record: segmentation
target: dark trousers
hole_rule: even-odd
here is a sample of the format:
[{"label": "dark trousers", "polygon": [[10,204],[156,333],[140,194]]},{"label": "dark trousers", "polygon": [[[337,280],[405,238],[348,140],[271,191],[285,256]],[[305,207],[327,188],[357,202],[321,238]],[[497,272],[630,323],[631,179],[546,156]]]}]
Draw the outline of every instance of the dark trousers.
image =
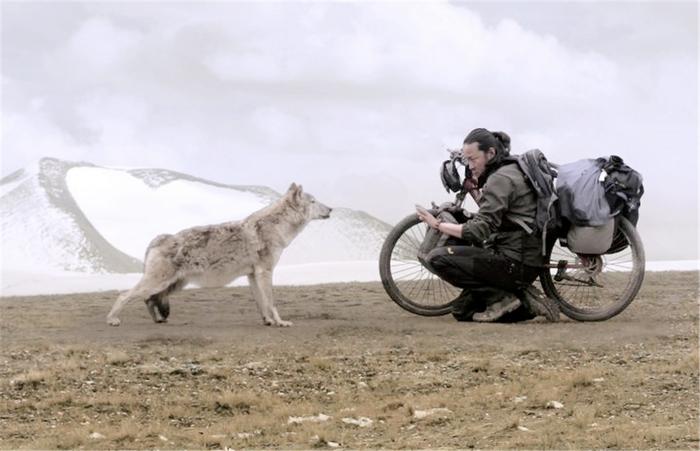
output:
[{"label": "dark trousers", "polygon": [[471,294],[478,304],[489,304],[498,300],[508,293],[515,294],[529,286],[538,276],[539,268],[531,267],[510,259],[489,249],[459,244],[449,245],[436,248],[429,253],[426,258],[441,278],[453,285],[464,289]]}]

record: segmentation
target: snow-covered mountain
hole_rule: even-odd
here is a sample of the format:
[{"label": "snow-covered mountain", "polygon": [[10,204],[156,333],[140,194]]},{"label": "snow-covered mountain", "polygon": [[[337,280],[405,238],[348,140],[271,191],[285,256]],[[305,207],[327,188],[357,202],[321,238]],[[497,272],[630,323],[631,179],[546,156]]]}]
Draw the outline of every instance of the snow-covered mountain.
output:
[{"label": "snow-covered mountain", "polygon": [[[164,169],[126,169],[101,167],[88,163],[69,162],[44,157],[33,167],[20,170],[0,180],[0,202],[2,262],[2,270],[54,270],[108,273],[128,273],[142,271],[142,256],[151,239],[160,233],[171,233],[196,225],[218,223],[242,218],[279,198],[280,194],[267,187],[227,185]],[[283,254],[280,265],[365,260],[376,260],[383,241],[391,226],[363,212],[334,207],[331,219],[312,222]],[[323,193],[313,193],[322,203]]]},{"label": "snow-covered mountain", "polygon": [[80,209],[67,187],[66,176],[70,170],[83,165],[51,159],[41,159],[37,166],[20,170],[0,180],[0,213],[2,261],[3,268],[34,270],[60,269],[68,271],[125,273],[139,271],[141,266],[140,261],[122,252],[107,242]]}]

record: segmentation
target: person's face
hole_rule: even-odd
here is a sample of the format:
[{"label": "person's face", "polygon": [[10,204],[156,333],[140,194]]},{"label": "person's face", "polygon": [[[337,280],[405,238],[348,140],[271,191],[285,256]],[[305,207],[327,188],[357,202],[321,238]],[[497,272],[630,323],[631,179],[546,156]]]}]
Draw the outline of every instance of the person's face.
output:
[{"label": "person's face", "polygon": [[462,149],[463,157],[463,162],[468,165],[474,177],[479,178],[485,171],[487,162],[491,160],[495,155],[496,151],[493,147],[489,148],[486,152],[479,150],[479,142],[474,142],[469,144],[464,144]]}]

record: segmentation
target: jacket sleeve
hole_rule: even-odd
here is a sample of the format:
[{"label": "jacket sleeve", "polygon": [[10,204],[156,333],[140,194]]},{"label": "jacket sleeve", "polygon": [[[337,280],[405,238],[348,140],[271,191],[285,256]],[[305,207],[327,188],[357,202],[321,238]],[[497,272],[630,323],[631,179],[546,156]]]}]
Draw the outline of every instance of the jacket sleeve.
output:
[{"label": "jacket sleeve", "polygon": [[493,173],[489,178],[482,191],[482,196],[479,202],[479,211],[475,214],[473,218],[464,224],[462,230],[462,238],[472,244],[481,246],[489,238],[491,234],[496,232],[502,224],[503,216],[508,210],[510,203],[510,198],[514,191],[514,186],[512,181],[507,177],[501,174]]}]

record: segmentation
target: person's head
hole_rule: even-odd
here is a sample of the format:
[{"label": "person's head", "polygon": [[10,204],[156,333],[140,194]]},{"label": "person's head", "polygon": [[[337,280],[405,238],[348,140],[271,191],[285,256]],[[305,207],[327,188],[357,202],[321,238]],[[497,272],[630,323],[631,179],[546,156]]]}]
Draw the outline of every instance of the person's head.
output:
[{"label": "person's head", "polygon": [[492,165],[501,161],[504,156],[508,156],[510,151],[510,138],[505,132],[492,132],[483,128],[478,128],[471,131],[467,136],[464,141],[462,150],[464,163],[468,165],[474,177],[482,181],[482,176],[487,172],[487,168]]}]

